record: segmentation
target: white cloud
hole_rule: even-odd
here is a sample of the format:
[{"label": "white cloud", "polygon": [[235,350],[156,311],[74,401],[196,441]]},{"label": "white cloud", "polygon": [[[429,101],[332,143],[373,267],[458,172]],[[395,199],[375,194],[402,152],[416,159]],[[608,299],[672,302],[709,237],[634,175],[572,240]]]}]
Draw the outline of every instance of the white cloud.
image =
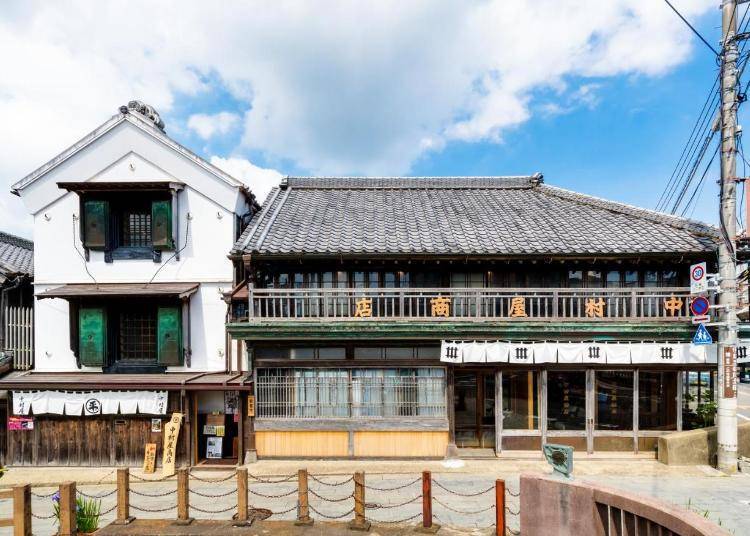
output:
[{"label": "white cloud", "polygon": [[211,163],[237,179],[245,183],[255,195],[259,203],[263,202],[272,188],[279,185],[283,175],[277,171],[272,169],[262,168],[253,164],[246,159],[238,157],[223,158],[214,155],[210,160]]},{"label": "white cloud", "polygon": [[224,135],[230,132],[234,127],[238,125],[240,118],[237,114],[223,111],[216,114],[210,115],[200,113],[191,115],[188,119],[187,126],[205,140],[207,140],[217,134]]},{"label": "white cloud", "polygon": [[[5,2],[0,17],[0,60],[4,68],[0,83],[0,175],[8,186],[113,114],[118,106],[135,97],[149,103],[169,119],[176,98],[205,97],[218,84],[248,109],[239,121],[236,154],[248,149],[265,153],[271,160],[287,161],[313,173],[405,173],[423,153],[439,150],[451,141],[501,140],[504,132],[527,121],[535,109],[535,92],[541,88],[560,92],[564,109],[586,78],[639,74],[657,77],[686,60],[696,40],[664,3],[653,0],[499,0],[479,2],[418,0],[334,1],[324,3],[281,1],[223,5],[220,10],[201,2],[26,2]],[[183,118],[203,138],[229,132],[236,118],[221,114]],[[692,21],[715,7],[715,0],[681,0],[676,5]],[[0,221],[0,227],[15,227],[23,212],[17,200],[9,200],[11,222]]]}]

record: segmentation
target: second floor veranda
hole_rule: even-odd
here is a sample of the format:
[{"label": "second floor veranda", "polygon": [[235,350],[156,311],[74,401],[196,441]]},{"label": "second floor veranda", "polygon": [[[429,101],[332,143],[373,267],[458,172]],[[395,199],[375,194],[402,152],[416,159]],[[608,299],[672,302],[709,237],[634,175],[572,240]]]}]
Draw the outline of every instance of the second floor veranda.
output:
[{"label": "second floor veranda", "polygon": [[365,321],[396,320],[444,321],[448,320],[479,321],[483,320],[517,322],[533,320],[568,321],[601,321],[614,320],[629,321],[685,322],[690,320],[689,304],[690,298],[689,287],[576,288],[443,288],[330,288],[252,289],[234,297],[231,322],[269,320],[308,320],[319,319],[328,321],[347,320]]}]

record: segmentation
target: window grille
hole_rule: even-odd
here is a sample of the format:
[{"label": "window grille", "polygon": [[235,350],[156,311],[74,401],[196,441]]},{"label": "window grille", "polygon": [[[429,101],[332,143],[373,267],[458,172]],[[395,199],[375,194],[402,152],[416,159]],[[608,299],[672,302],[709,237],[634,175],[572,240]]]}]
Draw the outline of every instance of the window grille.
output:
[{"label": "window grille", "polygon": [[445,381],[445,370],[441,368],[426,368],[390,369],[259,369],[257,389],[257,417],[262,418],[291,419],[361,418],[393,418],[404,417],[427,418],[446,418]]},{"label": "window grille", "polygon": [[154,308],[149,308],[142,310],[122,311],[119,316],[119,358],[123,360],[155,360],[157,356],[156,331],[156,313]]},{"label": "window grille", "polygon": [[151,214],[147,212],[127,210],[123,212],[122,221],[122,246],[129,247],[150,247],[152,244],[151,229]]}]

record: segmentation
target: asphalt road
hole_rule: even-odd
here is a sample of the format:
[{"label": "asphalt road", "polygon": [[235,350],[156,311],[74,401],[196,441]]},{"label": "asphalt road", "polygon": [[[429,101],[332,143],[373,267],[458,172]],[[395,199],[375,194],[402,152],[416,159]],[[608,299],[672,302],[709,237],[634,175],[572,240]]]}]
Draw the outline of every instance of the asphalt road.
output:
[{"label": "asphalt road", "polygon": [[746,383],[740,383],[738,390],[738,416],[740,421],[750,421],[750,384]]}]

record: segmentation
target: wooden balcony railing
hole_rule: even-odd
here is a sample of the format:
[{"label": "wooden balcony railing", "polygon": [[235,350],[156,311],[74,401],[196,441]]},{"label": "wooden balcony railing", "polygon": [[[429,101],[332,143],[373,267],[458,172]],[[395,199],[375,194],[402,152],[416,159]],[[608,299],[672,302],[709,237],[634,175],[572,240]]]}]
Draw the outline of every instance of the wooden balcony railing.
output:
[{"label": "wooden balcony railing", "polygon": [[614,319],[635,320],[682,321],[689,320],[689,288],[591,288],[583,289],[549,288],[321,288],[295,289],[250,289],[246,311],[244,303],[234,309],[233,318],[234,322],[266,319],[301,320],[305,319],[348,320],[408,319],[439,320],[477,319],[498,321],[555,320],[600,321]]}]

